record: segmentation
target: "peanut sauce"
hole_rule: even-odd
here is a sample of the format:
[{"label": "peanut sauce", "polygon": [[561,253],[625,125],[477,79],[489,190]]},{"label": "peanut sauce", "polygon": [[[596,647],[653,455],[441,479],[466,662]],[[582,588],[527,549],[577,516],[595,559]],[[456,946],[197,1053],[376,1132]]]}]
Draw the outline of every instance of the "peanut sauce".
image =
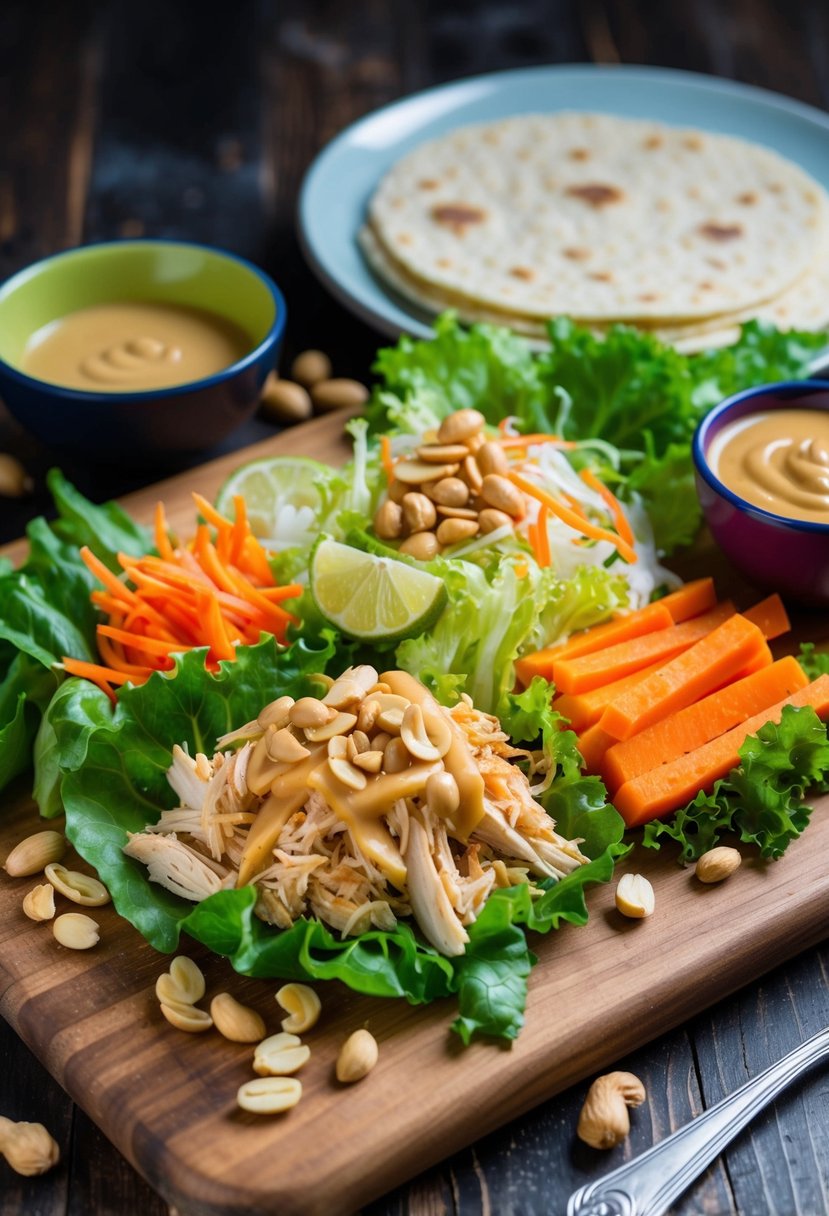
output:
[{"label": "peanut sauce", "polygon": [[29,339],[20,367],[30,376],[68,388],[104,392],[128,392],[154,390],[196,381],[226,369],[250,351],[254,343],[242,329],[220,316],[195,307],[152,301],[116,301],[75,310],[41,328]]},{"label": "peanut sauce", "polygon": [[745,500],[774,514],[802,521],[829,524],[829,411],[781,408],[744,417],[726,427],[716,436],[708,455],[710,467],[724,485]]}]

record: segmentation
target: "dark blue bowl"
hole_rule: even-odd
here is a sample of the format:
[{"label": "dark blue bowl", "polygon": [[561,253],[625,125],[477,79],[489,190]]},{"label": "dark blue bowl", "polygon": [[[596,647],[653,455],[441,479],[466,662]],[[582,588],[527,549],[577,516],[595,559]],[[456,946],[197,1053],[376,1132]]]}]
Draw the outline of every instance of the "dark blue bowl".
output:
[{"label": "dark blue bowl", "polygon": [[[211,448],[254,413],[264,380],[277,361],[286,323],[286,306],[281,292],[268,275],[246,260],[226,252],[196,243],[162,240],[133,240],[102,243],[79,248],[39,261],[8,280],[0,290],[0,395],[17,421],[46,444],[89,458],[162,461]],[[138,392],[88,391],[64,387],[29,376],[19,367],[28,339],[42,327],[76,309],[124,299],[168,303],[207,309],[241,328],[250,337],[250,350],[240,359],[215,375],[171,387]]]},{"label": "dark blue bowl", "polygon": [[709,528],[717,543],[736,568],[755,584],[781,592],[809,605],[829,605],[829,524],[798,520],[775,514],[748,502],[723,484],[711,470],[707,458],[712,442],[725,426],[749,414],[779,409],[804,408],[829,411],[829,381],[809,380],[759,386],[730,397],[714,408],[698,426],[693,441],[693,455],[698,493]]}]

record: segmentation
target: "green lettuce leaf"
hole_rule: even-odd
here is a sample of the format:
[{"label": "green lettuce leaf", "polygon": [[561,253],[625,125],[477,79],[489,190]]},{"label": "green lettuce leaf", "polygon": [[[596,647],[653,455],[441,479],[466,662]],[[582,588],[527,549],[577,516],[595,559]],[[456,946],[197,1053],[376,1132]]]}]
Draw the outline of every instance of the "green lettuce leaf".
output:
[{"label": "green lettuce leaf", "polygon": [[829,674],[829,653],[817,650],[815,643],[807,642],[800,645],[799,661],[810,681],[816,680],[820,675]]},{"label": "green lettuce leaf", "polygon": [[158,950],[173,951],[184,931],[226,957],[243,974],[301,979],[338,979],[363,993],[401,997],[418,1004],[457,992],[461,1014],[457,1028],[465,1040],[474,1033],[512,1038],[520,1027],[532,958],[523,929],[546,932],[563,922],[582,923],[586,918],[585,885],[610,878],[621,832],[621,819],[597,794],[601,787],[594,779],[580,779],[573,735],[558,728],[559,719],[550,706],[550,687],[539,681],[509,703],[513,722],[531,741],[539,737],[552,756],[558,774],[547,796],[563,831],[578,831],[591,862],[558,883],[545,883],[533,902],[527,890],[496,892],[470,931],[469,950],[459,960],[442,957],[406,923],[389,932],[374,931],[342,941],[316,920],[303,920],[281,933],[254,917],[252,890],[221,891],[195,906],[149,881],[145,868],[122,853],[128,834],[157,819],[162,809],[176,803],[166,778],[174,742],[211,753],[217,736],[255,715],[264,703],[285,692],[296,697],[312,691],[314,674],[338,663],[336,637],[329,632],[315,647],[302,640],[281,651],[270,638],[254,648],[239,648],[235,663],[223,663],[217,676],[204,670],[204,650],[181,655],[173,675],[154,674],[143,687],[123,689],[116,705],[80,680],[66,681],[50,709],[42,735],[44,791],[53,800],[59,791],[66,811],[67,835],[109,888],[116,907]]},{"label": "green lettuce leaf", "polygon": [[826,727],[811,707],[785,706],[779,723],[768,722],[753,736],[749,736],[739,750],[740,764],[723,779],[716,782],[710,794],[701,793],[667,822],[656,821],[646,825],[643,840],[644,846],[658,849],[663,838],[671,839],[681,846],[681,861],[693,861],[716,844],[722,836],[735,832],[743,842],[755,845],[765,859],[777,859],[808,825],[812,809],[803,800],[809,789],[824,791],[829,788],[829,740]]}]

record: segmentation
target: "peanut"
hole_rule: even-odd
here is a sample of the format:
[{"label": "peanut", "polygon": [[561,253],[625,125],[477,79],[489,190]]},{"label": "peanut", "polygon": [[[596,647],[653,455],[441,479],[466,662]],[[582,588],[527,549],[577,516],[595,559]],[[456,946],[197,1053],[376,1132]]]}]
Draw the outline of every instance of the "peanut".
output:
[{"label": "peanut", "polygon": [[0,1117],[0,1155],[5,1157],[11,1169],[23,1176],[34,1176],[43,1174],[57,1164],[60,1154],[58,1146],[45,1127],[40,1123],[16,1122],[4,1117]]},{"label": "peanut", "polygon": [[614,1072],[596,1078],[588,1091],[579,1118],[577,1134],[582,1141],[597,1149],[608,1149],[616,1146],[628,1135],[630,1128],[629,1107],[637,1107],[645,1101],[646,1093],[641,1081],[635,1075],[624,1072]]},{"label": "peanut", "polygon": [[496,473],[491,473],[484,476],[481,494],[485,502],[491,507],[498,509],[515,518],[521,517],[526,509],[522,493],[505,477]]},{"label": "peanut", "polygon": [[80,872],[68,870],[63,866],[55,862],[46,866],[44,873],[50,884],[61,894],[75,903],[86,906],[102,906],[110,902],[110,896],[103,884],[95,878]]},{"label": "peanut", "polygon": [[460,794],[456,780],[452,774],[447,771],[432,773],[427,780],[425,789],[426,799],[431,812],[440,818],[449,819],[457,810],[460,803]]},{"label": "peanut", "polygon": [[402,504],[403,520],[411,533],[417,533],[427,531],[435,526],[436,518],[436,511],[433,502],[422,493],[410,492],[404,496]]},{"label": "peanut", "polygon": [[314,384],[311,390],[311,397],[315,408],[323,413],[341,409],[359,407],[368,399],[369,391],[364,385],[355,380],[346,378],[335,378],[320,381]]},{"label": "peanut", "polygon": [[507,525],[512,526],[513,522],[512,518],[504,512],[491,507],[487,507],[481,511],[478,518],[480,530],[482,534],[487,534]]},{"label": "peanut", "polygon": [[54,887],[49,882],[34,887],[24,898],[22,907],[24,913],[29,919],[39,922],[52,919],[55,914]]},{"label": "peanut", "polygon": [[446,518],[440,523],[436,534],[438,542],[442,545],[451,545],[466,539],[470,539],[478,533],[478,525],[477,520]]},{"label": "peanut", "polygon": [[[404,526],[403,519],[403,511],[401,505],[395,502],[391,498],[387,498],[385,502],[381,505],[375,514],[373,522],[375,533],[382,539],[397,539],[402,535]],[[410,497],[409,491],[404,494],[403,499]]]},{"label": "peanut", "polygon": [[263,1077],[245,1083],[238,1089],[237,1102],[240,1108],[253,1113],[268,1114],[281,1113],[297,1105],[302,1095],[302,1085],[297,1079],[288,1077]]},{"label": "peanut", "polygon": [[274,373],[270,373],[265,381],[260,398],[260,408],[267,418],[273,422],[290,424],[304,421],[312,417],[313,409],[310,395],[302,385],[277,378]]},{"label": "peanut", "polygon": [[4,868],[10,877],[26,877],[42,872],[46,866],[61,859],[66,852],[67,844],[62,834],[53,830],[44,830],[24,838],[13,848],[6,859]]},{"label": "peanut", "polygon": [[306,388],[310,388],[321,381],[330,380],[332,371],[331,359],[323,351],[315,349],[309,349],[296,356],[291,365],[290,372],[292,379]]},{"label": "peanut", "polygon": [[369,1031],[365,1029],[358,1029],[346,1040],[341,1049],[336,1062],[336,1078],[342,1083],[352,1083],[362,1079],[374,1068],[378,1059],[378,1044]]},{"label": "peanut", "polygon": [[722,881],[733,873],[740,867],[742,860],[741,854],[734,847],[718,846],[702,854],[697,861],[695,868],[695,875],[698,880],[706,884],[713,884]]},{"label": "peanut", "polygon": [[420,561],[429,561],[437,555],[439,547],[436,536],[431,531],[415,532],[411,537],[403,541],[399,548],[399,552],[412,557]]},{"label": "peanut", "polygon": [[295,1033],[283,1032],[272,1035],[259,1043],[254,1054],[253,1069],[259,1076],[279,1076],[292,1074],[300,1069],[310,1058],[310,1049],[300,1041]]},{"label": "peanut", "polygon": [[464,507],[469,500],[469,487],[459,478],[455,477],[443,478],[431,488],[431,497],[434,502],[440,505],[450,507]]},{"label": "peanut", "polygon": [[655,897],[652,885],[643,875],[632,873],[625,873],[616,887],[615,900],[617,910],[623,915],[629,918],[636,919],[646,918],[653,913],[655,906]]},{"label": "peanut", "polygon": [[468,440],[482,430],[485,424],[485,418],[479,411],[472,409],[461,409],[447,416],[442,422],[438,430],[437,439],[439,443],[455,443]]},{"label": "peanut", "polygon": [[53,932],[57,942],[67,948],[81,950],[89,949],[95,946],[99,940],[99,926],[93,919],[83,914],[75,913],[67,913],[58,917],[53,924]]},{"label": "peanut", "polygon": [[294,982],[282,986],[276,993],[276,1001],[289,1016],[282,1020],[281,1025],[284,1032],[295,1034],[301,1034],[311,1029],[318,1021],[321,1011],[321,1001],[315,990],[306,985]]},{"label": "peanut", "polygon": [[211,1015],[189,1003],[172,1000],[160,1004],[161,1011],[166,1020],[174,1027],[187,1033],[202,1033],[212,1028],[213,1022]]},{"label": "peanut", "polygon": [[458,444],[428,444],[417,449],[418,458],[429,463],[450,463],[463,461],[468,455],[468,449],[464,443]]},{"label": "peanut", "polygon": [[319,700],[313,697],[302,697],[294,703],[289,712],[289,717],[292,724],[301,729],[306,730],[324,725],[331,719],[332,711]]},{"label": "peanut", "polygon": [[503,449],[499,443],[492,441],[488,441],[483,444],[476,454],[477,465],[482,475],[497,474],[505,477],[509,470],[509,462]]},{"label": "peanut", "polygon": [[431,464],[413,459],[405,459],[395,464],[395,477],[397,482],[404,483],[409,490],[413,486],[420,486],[432,482],[436,482],[448,477],[453,477],[457,472],[459,467],[457,463],[441,464]]},{"label": "peanut", "polygon": [[210,1013],[218,1031],[226,1038],[233,1042],[250,1043],[261,1041],[267,1033],[264,1021],[258,1012],[238,1002],[231,994],[225,992],[216,995],[212,1000],[210,1006]]},{"label": "peanut", "polygon": [[16,498],[22,497],[31,491],[33,487],[33,480],[27,473],[20,461],[10,454],[0,453],[0,497]]}]

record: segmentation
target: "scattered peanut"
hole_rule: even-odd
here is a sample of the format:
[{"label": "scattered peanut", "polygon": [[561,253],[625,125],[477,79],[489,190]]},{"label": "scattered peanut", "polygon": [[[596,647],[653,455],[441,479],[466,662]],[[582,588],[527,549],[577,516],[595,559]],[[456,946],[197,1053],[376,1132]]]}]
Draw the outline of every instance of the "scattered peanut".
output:
[{"label": "scattered peanut", "polygon": [[172,1001],[162,1002],[160,1007],[163,1015],[168,1022],[177,1029],[190,1033],[201,1033],[210,1029],[213,1024],[213,1018],[207,1012],[185,1002]]},{"label": "scattered peanut", "polygon": [[0,1115],[0,1155],[5,1157],[10,1167],[17,1173],[24,1176],[42,1175],[57,1164],[60,1154],[58,1145],[41,1123],[15,1122]]},{"label": "scattered peanut", "polygon": [[725,846],[718,846],[702,854],[696,863],[695,874],[698,880],[706,884],[719,883],[736,871],[740,867],[742,860],[741,855],[737,849]]},{"label": "scattered peanut", "polygon": [[444,546],[449,546],[466,539],[470,539],[478,533],[478,521],[463,519],[445,518],[438,527],[436,535],[439,543]]},{"label": "scattered peanut", "polygon": [[300,384],[278,378],[274,373],[270,373],[266,379],[260,398],[260,408],[267,418],[273,422],[289,424],[305,421],[312,416],[313,410],[311,398],[307,390]]},{"label": "scattered peanut", "polygon": [[300,1069],[310,1058],[310,1050],[307,1045],[303,1045],[297,1035],[289,1032],[281,1032],[267,1038],[258,1044],[254,1052],[253,1069],[259,1076],[279,1076],[292,1074]]},{"label": "scattered peanut", "polygon": [[21,497],[30,492],[33,487],[33,480],[27,473],[20,461],[10,454],[0,453],[0,497],[16,498]]},{"label": "scattered peanut", "polygon": [[289,1016],[283,1019],[281,1023],[283,1031],[295,1034],[301,1034],[311,1029],[318,1021],[321,1011],[321,1001],[315,990],[300,983],[290,983],[281,987],[276,994],[276,1001]]},{"label": "scattered peanut", "polygon": [[479,433],[485,425],[485,419],[479,411],[472,409],[461,409],[450,414],[442,421],[437,434],[437,441],[443,444],[464,441]]},{"label": "scattered peanut", "polygon": [[439,548],[436,536],[431,532],[418,532],[403,541],[399,548],[399,552],[412,557],[420,561],[429,561],[437,555]]},{"label": "scattered peanut", "polygon": [[42,872],[50,863],[59,861],[65,854],[67,846],[64,836],[59,832],[52,830],[45,830],[26,837],[15,846],[7,857],[4,868],[10,877],[26,877]]},{"label": "scattered peanut", "polygon": [[323,351],[315,349],[309,349],[296,356],[291,365],[290,372],[292,379],[306,388],[310,388],[321,381],[329,380],[332,373],[332,364],[330,358]]},{"label": "scattered peanut", "polygon": [[525,506],[524,499],[520,490],[505,477],[497,473],[489,473],[484,476],[481,492],[484,501],[491,507],[504,512],[512,517],[517,518],[524,514]]},{"label": "scattered peanut", "polygon": [[326,412],[348,408],[356,408],[365,403],[369,395],[368,389],[358,381],[346,378],[335,378],[320,381],[314,384],[311,390],[311,396],[315,408],[322,412]]},{"label": "scattered peanut", "polygon": [[268,1114],[281,1113],[295,1106],[300,1100],[302,1093],[301,1082],[291,1077],[264,1077],[246,1082],[238,1089],[237,1102],[240,1108],[253,1113]]},{"label": "scattered peanut", "polygon": [[432,773],[427,781],[425,789],[427,802],[431,811],[440,818],[450,818],[457,810],[460,804],[460,794],[456,779],[449,771]]},{"label": "scattered peanut", "polygon": [[504,512],[494,508],[489,507],[482,510],[479,514],[478,518],[479,528],[482,534],[487,534],[506,525],[512,525],[513,521],[511,517]]},{"label": "scattered peanut", "polygon": [[99,941],[99,925],[91,918],[81,913],[66,913],[56,918],[53,924],[53,932],[56,939],[64,947],[77,950],[85,950],[94,947]]},{"label": "scattered peanut", "polygon": [[427,531],[434,527],[436,520],[436,510],[433,502],[422,493],[410,492],[404,496],[402,504],[402,514],[404,522],[410,533],[417,533]]},{"label": "scattered peanut", "polygon": [[54,861],[45,867],[45,876],[49,882],[58,892],[77,904],[95,907],[104,905],[110,902],[110,897],[106,888],[98,879],[80,872],[69,870]]},{"label": "scattered peanut", "polygon": [[169,970],[170,977],[181,995],[180,999],[187,1003],[194,1004],[204,996],[206,988],[204,976],[197,964],[186,956],[177,956],[172,960]]},{"label": "scattered peanut", "polygon": [[632,873],[625,873],[616,887],[615,900],[617,910],[623,915],[629,918],[638,919],[648,917],[653,913],[655,906],[655,897],[653,888],[650,882],[643,875]]},{"label": "scattered peanut", "polygon": [[624,1072],[614,1072],[596,1078],[589,1090],[580,1114],[577,1130],[578,1137],[593,1148],[608,1149],[616,1146],[628,1135],[630,1128],[628,1108],[640,1106],[646,1100],[646,1093],[641,1081],[632,1074]]},{"label": "scattered peanut", "polygon": [[[376,534],[382,539],[397,539],[402,535],[404,526],[402,506],[388,497],[375,514],[373,523]],[[408,491],[403,497],[408,497]]]},{"label": "scattered peanut", "polygon": [[336,1062],[336,1078],[342,1083],[353,1083],[365,1077],[376,1065],[378,1058],[378,1044],[369,1031],[365,1029],[358,1029],[346,1040],[341,1049]]},{"label": "scattered peanut", "polygon": [[50,920],[55,916],[54,888],[51,884],[46,883],[33,887],[23,899],[23,912],[29,919],[39,922]]},{"label": "scattered peanut", "polygon": [[238,1002],[231,994],[225,992],[219,994],[212,999],[210,1006],[210,1014],[217,1029],[224,1037],[234,1042],[253,1043],[263,1039],[267,1032],[264,1020],[258,1012]]}]

